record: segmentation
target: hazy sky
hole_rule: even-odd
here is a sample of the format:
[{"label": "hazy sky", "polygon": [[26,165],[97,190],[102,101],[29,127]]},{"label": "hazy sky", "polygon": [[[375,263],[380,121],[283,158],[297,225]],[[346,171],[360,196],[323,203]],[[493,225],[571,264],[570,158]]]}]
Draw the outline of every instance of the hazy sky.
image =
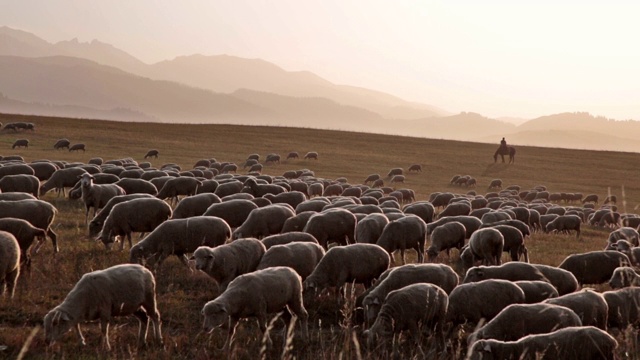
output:
[{"label": "hazy sky", "polygon": [[640,3],[629,1],[431,1],[273,0],[269,1],[159,0],[108,1],[104,0],[0,0],[0,24],[32,32],[50,42],[77,38],[81,41],[100,40],[114,45],[149,63],[195,53],[211,55],[224,54],[268,60],[288,70],[309,70],[334,82],[382,90],[410,100],[428,103],[452,112],[473,111],[488,116],[510,116],[530,118],[565,111],[585,111],[618,119],[640,119],[640,48],[637,25]]}]

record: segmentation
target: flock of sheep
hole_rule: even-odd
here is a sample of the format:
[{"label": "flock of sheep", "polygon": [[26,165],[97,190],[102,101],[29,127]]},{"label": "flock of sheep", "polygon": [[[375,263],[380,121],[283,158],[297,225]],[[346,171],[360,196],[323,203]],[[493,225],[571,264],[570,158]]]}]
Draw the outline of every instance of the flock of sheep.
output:
[{"label": "flock of sheep", "polygon": [[[296,318],[302,339],[308,340],[308,306],[329,288],[341,302],[341,289],[351,283],[364,286],[355,303],[363,312],[362,319],[367,347],[374,351],[402,334],[416,343],[431,335],[443,350],[457,327],[479,326],[468,338],[470,359],[578,359],[613,358],[617,342],[606,330],[640,324],[640,278],[632,268],[640,263],[639,235],[640,215],[618,213],[612,196],[600,207],[597,197],[550,193],[543,185],[526,191],[515,185],[503,188],[500,179],[493,180],[488,194],[440,192],[431,194],[428,201],[416,201],[414,190],[383,185],[403,183],[406,175],[402,168],[391,169],[385,178],[373,173],[356,186],[345,179],[323,179],[307,169],[285,172],[282,177],[263,174],[259,155],[251,154],[241,168],[249,169],[248,175],[237,174],[240,165],[202,158],[189,171],[174,163],[155,168],[148,162],[137,162],[130,158],[104,161],[99,157],[82,164],[43,160],[26,164],[20,156],[4,157],[0,171],[0,276],[12,297],[21,268],[30,268],[32,258],[48,236],[56,253],[59,249],[53,226],[57,210],[51,203],[37,199],[53,189],[59,194],[83,201],[89,234],[110,248],[119,241],[120,250],[129,242],[130,263],[84,274],[62,302],[44,317],[45,340],[49,343],[59,340],[73,327],[84,344],[80,323],[100,320],[103,347],[110,348],[108,329],[113,316],[135,315],[140,321],[139,344],[145,344],[150,317],[155,342],[163,343],[153,275],[168,257],[177,256],[188,271],[194,266],[217,281],[221,294],[202,306],[203,329],[208,332],[226,324],[229,330],[224,349],[232,348],[236,325],[243,318],[256,318],[263,333],[272,315],[283,311],[285,322]],[[532,232],[579,233],[584,223],[611,229],[610,237],[602,243],[605,250],[570,255],[557,267],[530,263],[526,240]],[[454,248],[466,275],[461,279],[451,266],[441,263],[444,252],[449,259]],[[614,290],[598,293],[582,285],[609,283]],[[405,250],[417,251],[417,264],[406,264]],[[268,154],[264,163],[280,163],[279,154]],[[131,233],[149,233],[134,245]],[[144,158],[158,157],[158,150],[150,150]],[[309,152],[304,158],[318,160],[317,152]],[[502,264],[502,253],[508,252],[510,261]],[[409,171],[421,171],[420,165],[411,165]]]}]

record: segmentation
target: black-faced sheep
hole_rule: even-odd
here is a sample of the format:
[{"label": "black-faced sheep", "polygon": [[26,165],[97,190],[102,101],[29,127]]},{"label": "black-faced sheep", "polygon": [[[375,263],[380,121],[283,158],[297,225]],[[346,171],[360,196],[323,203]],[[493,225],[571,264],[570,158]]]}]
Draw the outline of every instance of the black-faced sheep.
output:
[{"label": "black-faced sheep", "polygon": [[573,254],[564,259],[558,267],[566,270],[574,274],[579,284],[600,284],[609,281],[615,269],[621,266],[631,266],[629,258],[625,254],[615,251],[593,251],[588,253]]},{"label": "black-faced sheep", "polygon": [[388,223],[385,227],[377,242],[377,244],[386,250],[392,257],[394,251],[399,249],[401,253],[402,264],[406,264],[405,253],[405,249],[414,249],[417,253],[418,262],[423,262],[424,250],[424,245],[426,241],[426,223],[419,217],[410,215]]}]

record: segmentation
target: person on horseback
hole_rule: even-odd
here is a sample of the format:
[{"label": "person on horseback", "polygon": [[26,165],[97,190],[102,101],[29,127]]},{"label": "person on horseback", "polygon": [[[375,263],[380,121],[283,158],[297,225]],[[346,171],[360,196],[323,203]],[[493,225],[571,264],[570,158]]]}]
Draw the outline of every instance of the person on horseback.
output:
[{"label": "person on horseback", "polygon": [[500,143],[500,149],[502,150],[506,150],[507,148],[507,143],[504,137],[503,137]]}]

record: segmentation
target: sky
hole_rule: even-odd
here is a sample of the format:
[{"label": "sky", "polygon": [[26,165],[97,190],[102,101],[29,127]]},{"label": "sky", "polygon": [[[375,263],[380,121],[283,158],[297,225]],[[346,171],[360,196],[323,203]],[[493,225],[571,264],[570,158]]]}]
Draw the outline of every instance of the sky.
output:
[{"label": "sky", "polygon": [[640,47],[638,43],[637,17],[640,12],[640,1],[484,1],[284,0],[269,1],[255,0],[184,0],[176,1],[154,0],[116,1],[94,0],[0,0],[0,24],[30,32],[52,43],[77,38],[81,41],[99,40],[113,45],[148,63],[194,54],[216,55],[221,54],[264,59],[291,71],[309,70],[335,83],[359,86],[384,91],[406,99],[436,106],[453,113],[470,111],[493,117],[517,117],[529,119],[559,112],[585,111],[621,120],[640,118]]}]

